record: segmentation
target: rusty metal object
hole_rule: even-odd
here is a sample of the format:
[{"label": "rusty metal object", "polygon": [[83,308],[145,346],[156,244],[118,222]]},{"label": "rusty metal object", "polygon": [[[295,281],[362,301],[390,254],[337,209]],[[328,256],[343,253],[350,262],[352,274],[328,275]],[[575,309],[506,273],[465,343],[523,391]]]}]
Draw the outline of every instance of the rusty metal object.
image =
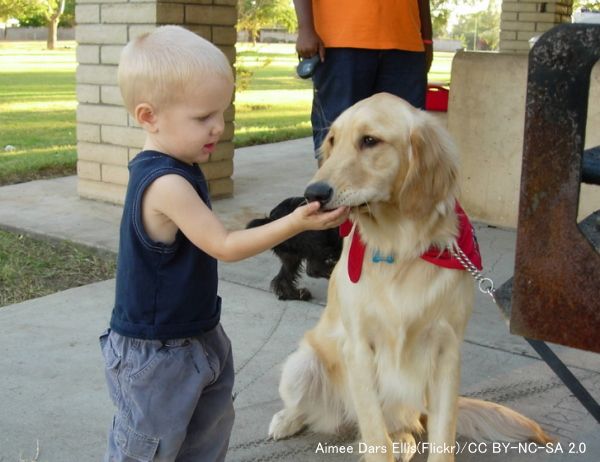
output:
[{"label": "rusty metal object", "polygon": [[530,52],[526,108],[525,132],[511,321],[511,332],[523,336],[600,353],[600,254],[577,225],[577,220],[581,175],[582,154],[584,143],[591,69],[600,58],[600,26],[596,25],[560,25],[542,36]]}]

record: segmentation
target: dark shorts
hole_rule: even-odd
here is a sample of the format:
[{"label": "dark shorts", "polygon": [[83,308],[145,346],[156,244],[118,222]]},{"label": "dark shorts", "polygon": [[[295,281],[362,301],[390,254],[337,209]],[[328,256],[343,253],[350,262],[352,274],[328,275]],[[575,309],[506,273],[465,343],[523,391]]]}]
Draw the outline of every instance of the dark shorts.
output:
[{"label": "dark shorts", "polygon": [[332,122],[346,109],[361,100],[381,92],[387,92],[403,98],[416,107],[424,109],[427,82],[425,53],[396,50],[375,50],[344,48],[327,48],[324,62],[317,65],[313,79],[314,92],[311,118],[315,153],[321,145]]},{"label": "dark shorts", "polygon": [[99,338],[106,365],[106,377],[110,396],[117,409],[109,432],[108,447],[104,461],[161,461],[224,461],[234,418],[232,395],[234,375],[231,344],[220,323],[215,329],[199,337],[163,341],[128,338],[109,330]]}]

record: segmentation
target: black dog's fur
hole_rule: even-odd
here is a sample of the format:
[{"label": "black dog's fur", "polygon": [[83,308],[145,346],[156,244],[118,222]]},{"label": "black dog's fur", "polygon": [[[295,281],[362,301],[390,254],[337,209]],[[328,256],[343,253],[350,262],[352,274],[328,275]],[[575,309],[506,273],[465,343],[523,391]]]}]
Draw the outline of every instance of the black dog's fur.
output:
[{"label": "black dog's fur", "polygon": [[[301,300],[306,301],[311,299],[312,295],[306,288],[298,288],[297,283],[302,263],[306,262],[305,267],[307,276],[318,278],[329,278],[332,270],[341,255],[342,241],[336,228],[322,231],[305,231],[276,246],[272,250],[280,258],[282,267],[271,283],[271,288],[280,300]],[[289,214],[299,206],[306,203],[306,199],[302,197],[292,197],[284,200],[271,211],[268,217],[250,221],[246,227],[251,228],[265,224]]]}]

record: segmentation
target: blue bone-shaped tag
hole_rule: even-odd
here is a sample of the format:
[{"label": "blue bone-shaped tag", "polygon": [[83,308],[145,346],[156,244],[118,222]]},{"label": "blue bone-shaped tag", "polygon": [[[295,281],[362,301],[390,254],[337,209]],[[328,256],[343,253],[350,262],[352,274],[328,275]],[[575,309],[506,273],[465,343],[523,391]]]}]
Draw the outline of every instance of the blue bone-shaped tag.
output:
[{"label": "blue bone-shaped tag", "polygon": [[374,251],[372,257],[372,262],[377,263],[384,262],[390,264],[394,263],[394,258],[393,254],[388,255],[384,257],[383,258],[379,252],[380,251]]}]

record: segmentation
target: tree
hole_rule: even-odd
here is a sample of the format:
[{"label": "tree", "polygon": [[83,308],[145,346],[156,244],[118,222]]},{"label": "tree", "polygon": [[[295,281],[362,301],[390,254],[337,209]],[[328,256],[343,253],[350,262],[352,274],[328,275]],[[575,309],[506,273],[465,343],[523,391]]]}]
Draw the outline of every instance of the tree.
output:
[{"label": "tree", "polygon": [[238,0],[238,22],[237,26],[238,30],[243,30],[248,31],[250,40],[254,43],[257,41],[261,28],[278,26],[286,28],[289,32],[297,28],[297,23],[294,10],[289,0]]},{"label": "tree", "polygon": [[34,17],[38,15],[43,18],[48,28],[47,48],[51,50],[55,48],[57,37],[58,24],[65,10],[66,0],[0,0],[0,19],[14,18],[19,20]]},{"label": "tree", "polygon": [[35,14],[38,8],[37,1],[27,0],[0,0],[0,21],[4,22],[9,19],[23,17],[28,15]]},{"label": "tree", "polygon": [[448,25],[453,17],[457,16],[457,10],[467,7],[474,7],[480,4],[482,0],[430,0],[430,5],[432,22],[433,36],[434,38],[448,37]]},{"label": "tree", "polygon": [[589,11],[595,11],[600,12],[600,2],[599,4],[597,0],[574,0],[573,3],[573,11],[576,11],[581,9],[585,9]]},{"label": "tree", "polygon": [[459,17],[458,23],[452,28],[452,37],[462,40],[467,49],[476,50],[494,50],[498,49],[501,11],[498,3],[493,0],[490,0],[486,9]]},{"label": "tree", "polygon": [[[47,20],[45,12],[43,9],[39,9],[33,13],[18,17],[20,27],[45,27],[47,24]],[[65,6],[64,11],[60,18],[58,26],[61,27],[73,27],[75,23],[75,0],[65,0]]]},{"label": "tree", "polygon": [[44,10],[46,15],[48,28],[47,49],[53,50],[57,41],[58,24],[65,9],[65,0],[45,0],[42,2],[47,4]]},{"label": "tree", "polygon": [[446,31],[451,12],[452,6],[448,0],[431,0],[430,4],[432,24],[433,37],[437,38],[444,37],[447,35]]}]

